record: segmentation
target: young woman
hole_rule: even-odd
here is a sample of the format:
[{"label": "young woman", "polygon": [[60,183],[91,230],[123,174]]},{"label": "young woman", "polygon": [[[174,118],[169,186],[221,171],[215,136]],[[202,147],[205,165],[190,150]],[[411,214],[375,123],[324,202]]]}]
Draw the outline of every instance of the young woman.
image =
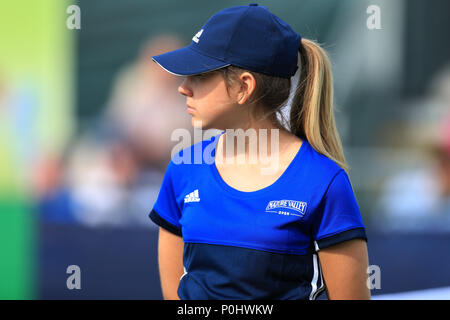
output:
[{"label": "young woman", "polygon": [[[366,284],[368,261],[365,229],[347,172],[347,167],[333,112],[333,90],[330,63],[324,50],[313,41],[304,39],[265,7],[251,4],[224,9],[212,16],[195,36],[189,46],[154,57],[155,61],[167,71],[186,78],[177,91],[186,97],[187,112],[191,114],[194,126],[221,129],[222,133],[183,150],[174,156],[168,166],[158,198],[149,217],[160,227],[158,250],[161,283],[164,299],[315,299],[323,292],[330,299],[370,299],[370,292]],[[280,110],[289,99],[291,80],[298,70],[300,77],[291,103],[290,120],[286,126],[279,121]],[[234,142],[252,130],[257,133],[240,148]],[[267,151],[267,156],[257,153],[256,161],[248,161],[256,144]],[[263,159],[273,159],[271,170],[262,171],[268,165]],[[191,161],[197,153],[203,156],[201,163]]]}]

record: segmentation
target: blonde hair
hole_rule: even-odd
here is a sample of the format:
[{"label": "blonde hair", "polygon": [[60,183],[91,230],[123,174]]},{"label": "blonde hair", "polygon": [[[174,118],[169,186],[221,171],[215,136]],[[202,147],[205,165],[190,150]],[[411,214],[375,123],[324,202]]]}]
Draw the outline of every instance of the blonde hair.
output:
[{"label": "blonde hair", "polygon": [[[330,61],[326,52],[317,42],[303,38],[299,50],[300,76],[291,105],[290,118],[288,125],[290,132],[301,138],[305,138],[316,151],[331,159],[348,173],[349,168],[343,150],[342,144],[336,124],[333,107],[333,81]],[[254,75],[257,85],[249,103],[262,106],[263,110],[258,109],[258,115],[264,118],[269,116],[277,122],[276,117],[277,113],[284,119],[281,109],[288,101],[291,83],[290,79],[271,76],[247,70],[234,66],[218,69],[229,88],[236,80],[238,75],[244,71],[249,72]]]},{"label": "blonde hair", "polygon": [[330,61],[326,52],[319,44],[311,40],[303,39],[299,49],[300,63],[301,65],[299,82],[297,86],[292,104],[290,115],[290,128],[292,133],[300,137],[304,136],[315,150],[333,160],[348,173],[349,168],[343,150],[342,144],[336,124],[333,107],[333,80]]}]

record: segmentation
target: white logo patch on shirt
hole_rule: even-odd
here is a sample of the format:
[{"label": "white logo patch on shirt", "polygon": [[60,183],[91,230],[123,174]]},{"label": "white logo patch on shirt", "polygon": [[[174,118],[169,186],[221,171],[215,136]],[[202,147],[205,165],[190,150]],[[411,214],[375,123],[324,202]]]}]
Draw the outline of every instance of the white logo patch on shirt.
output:
[{"label": "white logo patch on shirt", "polygon": [[[307,204],[308,203],[300,201],[292,200],[273,200],[268,203],[266,207],[266,212],[270,212],[277,213],[283,215],[292,215],[302,217],[304,216],[306,210]],[[283,209],[287,209],[288,210],[283,210]]]},{"label": "white logo patch on shirt", "polygon": [[199,41],[199,39],[203,32],[203,29],[200,30],[200,31],[196,33],[196,35],[191,39],[195,42],[198,43]]},{"label": "white logo patch on shirt", "polygon": [[184,201],[184,203],[195,202],[200,202],[199,193],[198,189],[197,189],[185,196]]}]

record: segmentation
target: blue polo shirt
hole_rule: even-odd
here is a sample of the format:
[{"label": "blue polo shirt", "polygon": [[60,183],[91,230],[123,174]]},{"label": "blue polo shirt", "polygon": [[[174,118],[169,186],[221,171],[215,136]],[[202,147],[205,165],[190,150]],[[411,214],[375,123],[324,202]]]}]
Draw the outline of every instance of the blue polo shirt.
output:
[{"label": "blue polo shirt", "polygon": [[355,238],[367,239],[359,208],[347,173],[329,158],[316,152],[305,138],[296,156],[281,176],[272,185],[256,191],[248,192],[240,191],[229,186],[221,177],[214,162],[215,148],[220,134],[182,150],[173,157],[167,168],[157,200],[149,216],[156,224],[183,238],[184,244],[183,264],[185,269],[178,288],[179,299],[315,299],[325,288],[317,255],[318,250]]}]

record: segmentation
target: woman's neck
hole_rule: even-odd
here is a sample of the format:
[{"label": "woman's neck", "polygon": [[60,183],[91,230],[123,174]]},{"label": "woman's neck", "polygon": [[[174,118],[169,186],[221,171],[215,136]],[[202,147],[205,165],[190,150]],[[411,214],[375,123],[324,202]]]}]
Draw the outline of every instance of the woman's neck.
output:
[{"label": "woman's neck", "polygon": [[238,158],[244,158],[251,163],[251,160],[259,162],[264,158],[276,156],[286,151],[295,141],[300,142],[300,139],[295,136],[282,126],[270,120],[264,121],[250,121],[245,124],[236,125],[234,128],[226,129],[219,142],[219,152],[222,152],[222,156],[226,159],[235,161]]}]

